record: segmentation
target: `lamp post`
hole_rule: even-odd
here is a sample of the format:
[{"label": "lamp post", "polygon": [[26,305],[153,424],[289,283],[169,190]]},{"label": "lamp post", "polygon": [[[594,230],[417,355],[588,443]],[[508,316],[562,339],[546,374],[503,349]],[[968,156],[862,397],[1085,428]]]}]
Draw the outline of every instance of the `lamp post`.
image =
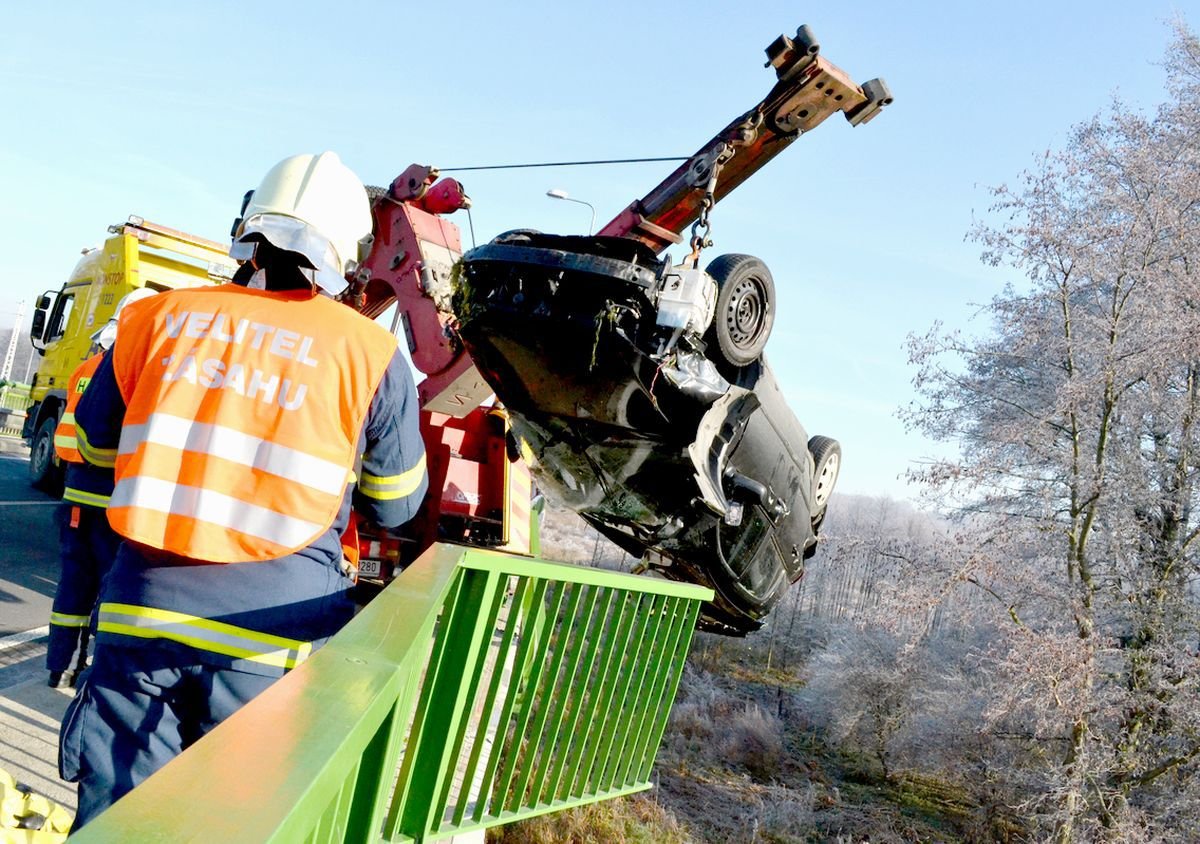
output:
[{"label": "lamp post", "polygon": [[588,232],[589,236],[593,233],[595,218],[595,210],[591,203],[578,199],[569,196],[565,190],[556,188],[546,191],[547,196],[555,199],[578,203],[586,206],[590,209],[591,215]]}]

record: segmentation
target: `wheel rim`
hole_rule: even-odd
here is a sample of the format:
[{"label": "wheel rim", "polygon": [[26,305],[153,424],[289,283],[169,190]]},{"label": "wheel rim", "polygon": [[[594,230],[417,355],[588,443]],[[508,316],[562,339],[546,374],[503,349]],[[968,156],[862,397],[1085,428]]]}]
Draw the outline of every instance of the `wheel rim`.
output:
[{"label": "wheel rim", "polygon": [[815,509],[818,511],[825,506],[836,482],[840,466],[840,456],[835,453],[829,456],[823,464],[815,484],[814,501]]},{"label": "wheel rim", "polygon": [[49,455],[49,451],[52,446],[50,438],[46,437],[40,437],[36,440],[31,460],[33,466],[36,472],[41,473],[48,465]]},{"label": "wheel rim", "polygon": [[752,350],[765,329],[767,298],[766,289],[758,278],[748,278],[738,282],[731,292],[726,313],[726,323],[730,339],[737,348],[744,350]]}]

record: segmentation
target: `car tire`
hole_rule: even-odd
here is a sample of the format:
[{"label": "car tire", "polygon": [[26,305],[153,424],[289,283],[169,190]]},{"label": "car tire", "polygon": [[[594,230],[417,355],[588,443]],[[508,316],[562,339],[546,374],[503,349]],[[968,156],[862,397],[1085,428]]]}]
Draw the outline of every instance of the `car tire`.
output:
[{"label": "car tire", "polygon": [[775,312],[775,287],[770,271],[760,259],[749,255],[728,254],[719,256],[708,265],[705,271],[717,281],[718,291],[716,309],[712,324],[706,336],[710,347],[715,346],[723,361],[734,367],[744,367],[758,360],[764,349],[772,329]]},{"label": "car tire", "polygon": [[53,495],[61,495],[64,480],[62,467],[55,460],[54,436],[58,421],[54,415],[42,420],[35,434],[31,446],[29,464],[30,482],[33,487]]},{"label": "car tire", "polygon": [[823,519],[830,495],[835,487],[840,472],[841,448],[837,440],[827,437],[818,435],[812,437],[807,444],[814,461],[813,492],[810,513],[814,526],[818,526]]}]

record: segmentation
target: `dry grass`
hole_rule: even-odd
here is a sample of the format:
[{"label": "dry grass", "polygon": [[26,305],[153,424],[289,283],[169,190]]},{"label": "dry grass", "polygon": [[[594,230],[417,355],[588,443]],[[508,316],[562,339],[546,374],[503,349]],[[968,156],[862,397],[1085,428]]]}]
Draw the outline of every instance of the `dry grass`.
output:
[{"label": "dry grass", "polygon": [[639,795],[604,801],[511,824],[489,832],[487,839],[492,844],[592,844],[597,841],[606,844],[685,844],[694,840],[677,821],[672,813],[659,804],[653,796]]},{"label": "dry grass", "polygon": [[[964,817],[963,805],[947,805],[946,794],[959,798],[963,794],[934,778],[884,782],[874,775],[870,766],[826,743],[799,702],[793,678],[775,687],[764,674],[751,683],[744,678],[755,660],[739,647],[717,644],[692,657],[683,679],[658,761],[659,797],[696,841],[748,844],[782,844],[828,842],[887,844],[894,842],[993,841],[986,829]],[[701,668],[715,652],[722,655],[720,674]]]}]

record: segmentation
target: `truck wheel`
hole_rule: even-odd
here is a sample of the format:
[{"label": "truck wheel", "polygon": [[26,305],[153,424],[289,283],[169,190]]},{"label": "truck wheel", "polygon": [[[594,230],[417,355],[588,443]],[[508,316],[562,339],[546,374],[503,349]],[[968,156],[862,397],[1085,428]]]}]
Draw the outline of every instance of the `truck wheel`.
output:
[{"label": "truck wheel", "polygon": [[815,526],[819,525],[824,516],[828,501],[839,475],[841,454],[840,444],[834,439],[818,435],[809,440],[808,447],[813,456],[815,467],[814,473],[812,506],[810,515]]},{"label": "truck wheel", "polygon": [[747,366],[757,360],[763,352],[773,326],[775,305],[775,287],[770,271],[760,259],[749,255],[729,254],[718,256],[706,269],[718,284],[716,312],[706,339],[713,341],[722,359],[733,367]]},{"label": "truck wheel", "polygon": [[29,465],[31,486],[53,495],[61,495],[64,481],[62,467],[55,461],[54,437],[57,421],[56,417],[52,416],[43,420],[36,432],[32,441]]}]

